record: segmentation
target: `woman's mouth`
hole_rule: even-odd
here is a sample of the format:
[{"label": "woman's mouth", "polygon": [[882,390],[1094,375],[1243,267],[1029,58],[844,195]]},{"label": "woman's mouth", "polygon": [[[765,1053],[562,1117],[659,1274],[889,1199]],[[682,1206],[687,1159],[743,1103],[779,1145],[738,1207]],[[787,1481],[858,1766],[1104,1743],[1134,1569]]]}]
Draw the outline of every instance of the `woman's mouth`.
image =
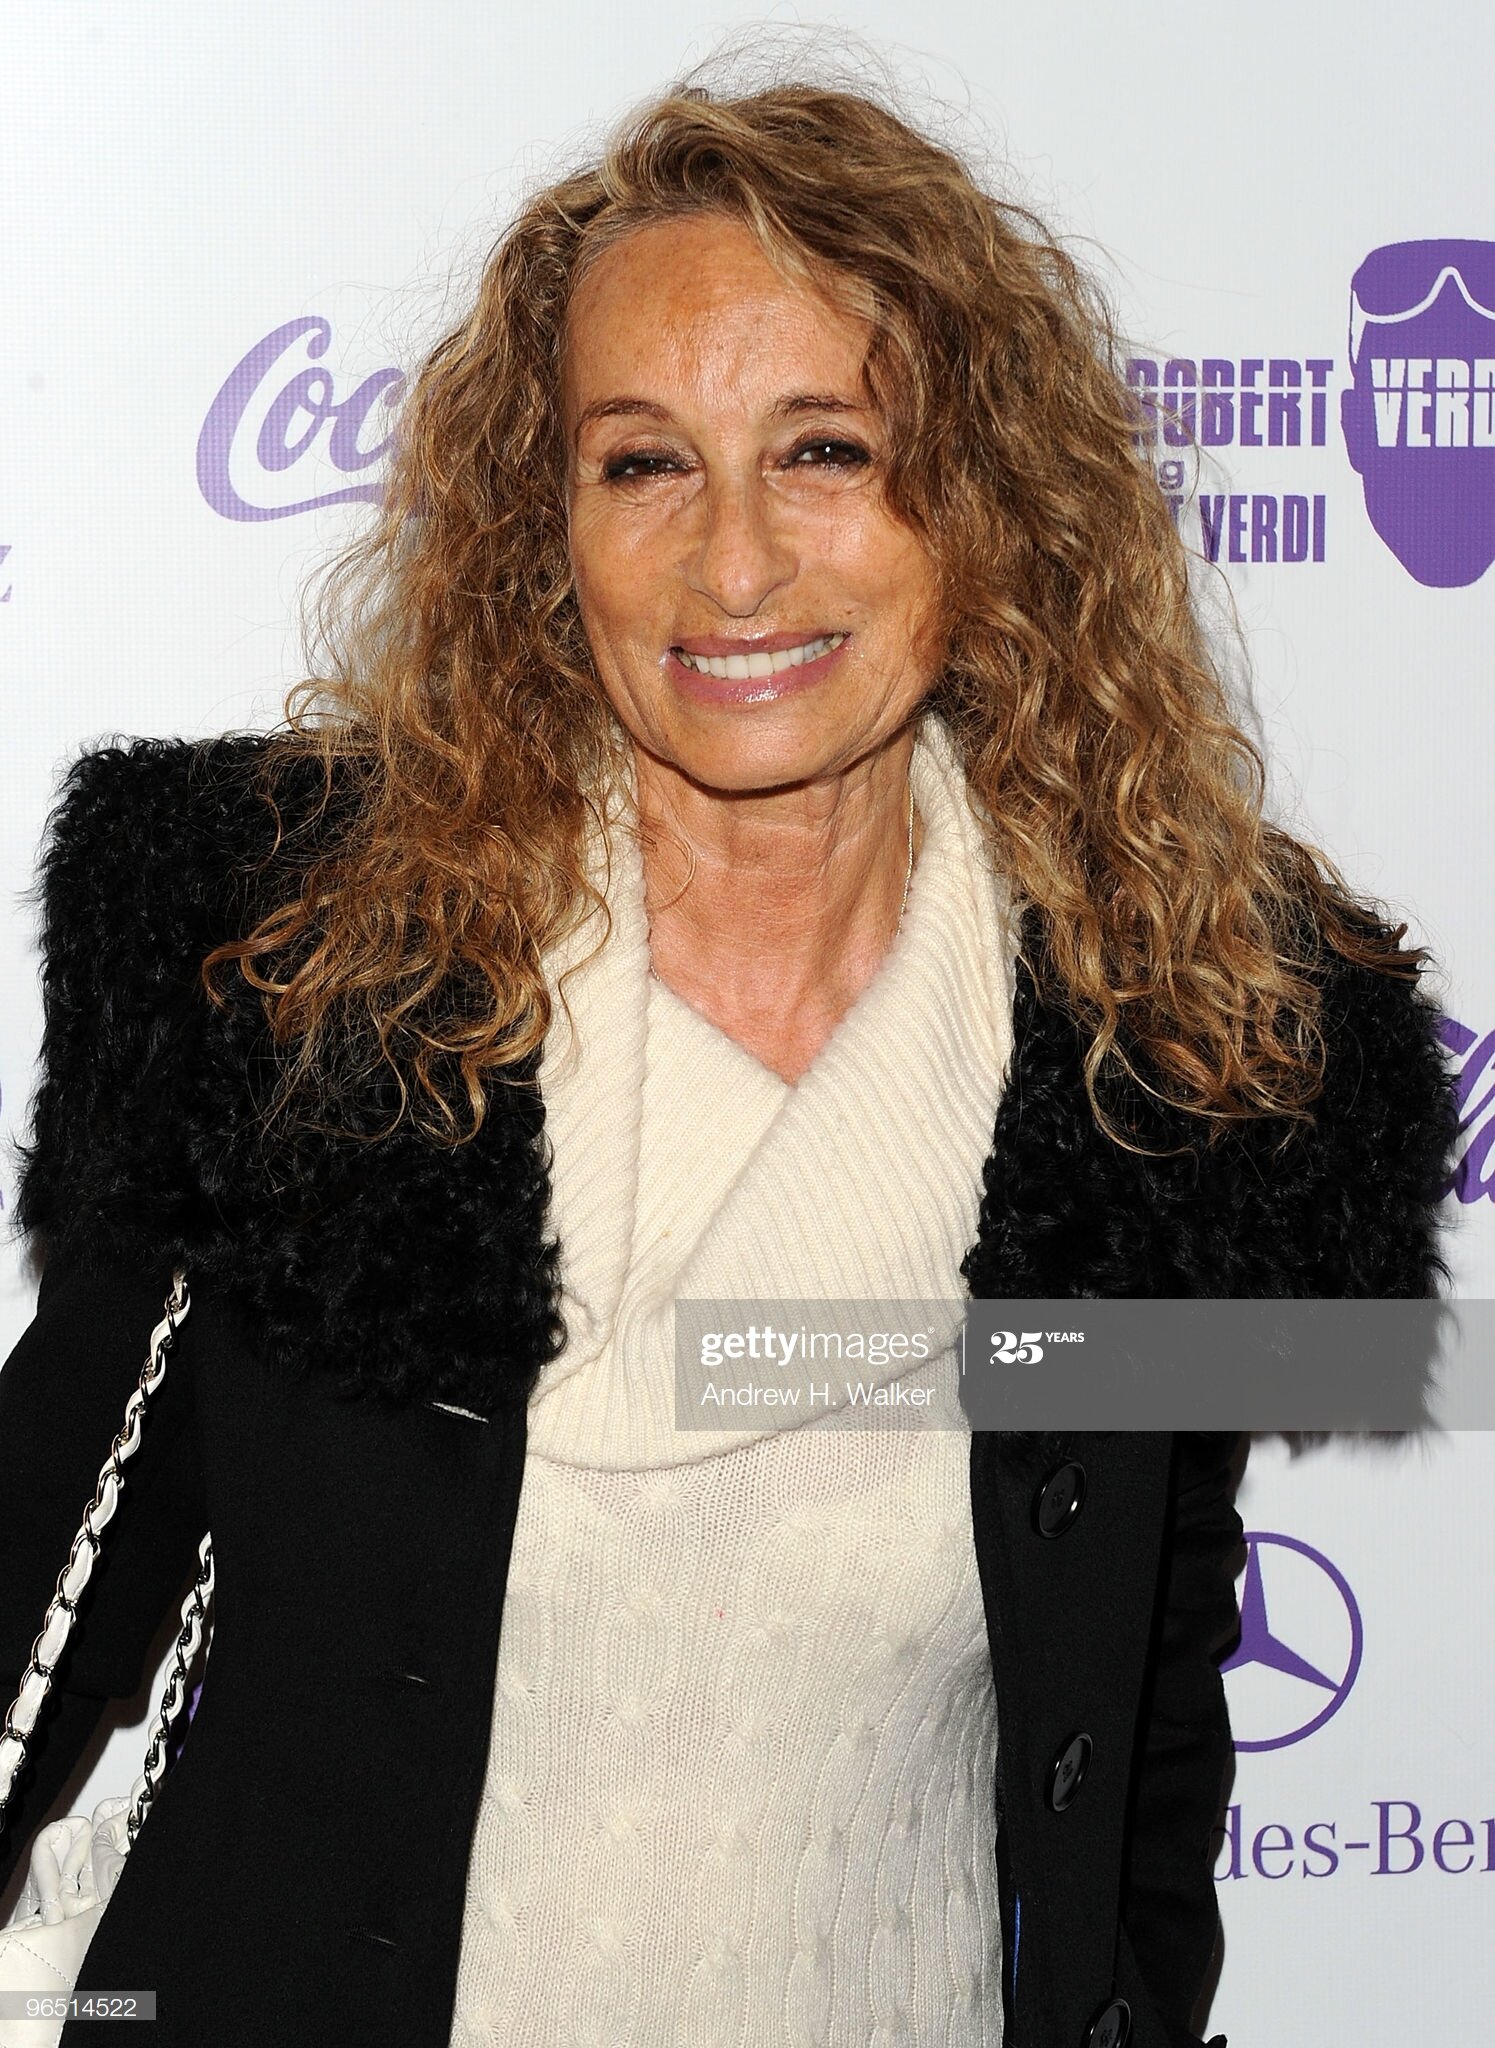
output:
[{"label": "woman's mouth", "polygon": [[680,690],[697,700],[712,703],[773,701],[818,683],[835,663],[851,636],[846,632],[832,632],[773,647],[750,647],[738,652],[692,651],[682,647],[671,648],[667,668]]},{"label": "woman's mouth", "polygon": [[708,674],[722,681],[741,681],[766,678],[813,661],[842,643],[849,636],[843,633],[831,633],[772,652],[756,650],[741,654],[714,656],[689,653],[682,649],[674,650],[681,662],[699,673]]}]

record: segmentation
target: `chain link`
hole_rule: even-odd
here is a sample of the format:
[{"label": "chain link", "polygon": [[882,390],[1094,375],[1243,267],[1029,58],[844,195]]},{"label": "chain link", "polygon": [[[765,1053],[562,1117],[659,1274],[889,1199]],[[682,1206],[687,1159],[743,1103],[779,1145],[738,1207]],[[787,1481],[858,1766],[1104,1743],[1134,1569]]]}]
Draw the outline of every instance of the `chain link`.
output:
[{"label": "chain link", "polygon": [[[177,1269],[161,1320],[153,1330],[147,1360],[127,1401],[123,1425],[113,1439],[46,1614],[15,1697],[6,1712],[0,1737],[0,1834],[44,1702],[77,1617],[79,1603],[102,1545],[99,1533],[112,1518],[125,1484],[124,1465],[138,1448],[148,1403],[159,1387],[180,1326],[191,1308],[186,1272]],[[174,1660],[152,1731],[143,1772],[136,1782],[127,1830],[132,1843],[159,1782],[158,1775],[171,1725],[182,1703],[188,1668],[202,1639],[207,1600],[213,1589],[211,1535],[205,1534],[199,1547],[199,1572],[183,1604]],[[60,1620],[55,1641],[48,1641]]]},{"label": "chain link", "polygon": [[199,1572],[183,1603],[173,1665],[165,1684],[141,1774],[132,1790],[133,1804],[127,1820],[128,1841],[132,1846],[149,1805],[158,1790],[157,1770],[163,1771],[167,1741],[185,1696],[188,1671],[202,1638],[208,1597],[212,1594],[214,1580],[211,1534],[204,1534],[199,1547]]}]

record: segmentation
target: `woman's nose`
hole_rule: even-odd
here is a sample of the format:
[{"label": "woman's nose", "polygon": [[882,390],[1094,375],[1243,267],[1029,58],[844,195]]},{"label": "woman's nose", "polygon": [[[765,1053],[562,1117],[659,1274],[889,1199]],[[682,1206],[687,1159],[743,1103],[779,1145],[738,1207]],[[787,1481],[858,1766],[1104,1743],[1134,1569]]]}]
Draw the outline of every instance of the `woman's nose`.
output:
[{"label": "woman's nose", "polygon": [[777,588],[794,579],[798,556],[777,509],[760,483],[752,480],[740,483],[713,483],[703,495],[701,506],[702,523],[690,566],[691,585],[726,613],[736,617],[752,617]]}]

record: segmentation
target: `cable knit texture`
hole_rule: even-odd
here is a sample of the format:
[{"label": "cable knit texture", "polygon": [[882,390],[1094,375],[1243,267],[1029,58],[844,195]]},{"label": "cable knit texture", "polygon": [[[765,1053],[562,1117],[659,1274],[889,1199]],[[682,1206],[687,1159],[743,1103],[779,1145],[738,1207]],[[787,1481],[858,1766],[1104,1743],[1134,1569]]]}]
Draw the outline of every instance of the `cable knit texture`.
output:
[{"label": "cable knit texture", "polygon": [[[1006,892],[991,872],[953,742],[933,713],[920,726],[911,767],[925,834],[902,928],[875,977],[794,1087],[650,976],[641,857],[626,829],[594,834],[590,859],[614,920],[609,941],[569,979],[542,1066],[568,1340],[531,1395],[526,1468],[505,1601],[487,1782],[472,1844],[453,2048],[803,2044],[803,2048],[988,2048],[1001,2040],[1000,1944],[991,1799],[997,1732],[991,1661],[972,1540],[968,1428],[958,1403],[959,1262],[976,1234],[981,1175],[1011,1050],[1012,954]],[[843,1386],[807,1420],[702,1430],[676,1428],[673,1305],[678,1298],[939,1301],[936,1354],[912,1376],[938,1390],[929,1423],[847,1406]],[[553,982],[596,943],[589,925],[547,963]],[[907,1360],[856,1372],[863,1384],[907,1373]]]}]

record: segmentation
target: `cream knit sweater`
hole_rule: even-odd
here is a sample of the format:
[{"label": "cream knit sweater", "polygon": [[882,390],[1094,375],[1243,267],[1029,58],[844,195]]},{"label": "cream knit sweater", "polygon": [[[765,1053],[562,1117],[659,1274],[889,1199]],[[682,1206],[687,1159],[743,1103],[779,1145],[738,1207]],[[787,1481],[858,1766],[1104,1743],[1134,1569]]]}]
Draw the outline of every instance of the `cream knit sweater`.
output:
[{"label": "cream knit sweater", "polygon": [[[531,1397],[527,1457],[504,1608],[487,1779],[473,1842],[451,2044],[460,2048],[993,2048],[1002,2035],[992,1792],[997,1732],[990,1659],[970,1523],[968,1430],[958,1403],[959,1262],[975,1235],[981,1175],[1011,1049],[1012,929],[947,730],[932,713],[920,725],[911,770],[925,833],[902,928],[873,980],[793,1087],[650,976],[641,858],[630,832],[593,833],[590,859],[614,920],[609,942],[565,986],[576,1030],[559,1010],[542,1064],[568,1342]],[[882,1423],[837,1401],[790,1426],[757,1412],[746,1427],[676,1429],[673,1302],[687,1298],[943,1301],[936,1354],[910,1376],[938,1390],[934,1424]],[[552,981],[596,942],[592,925],[546,962]],[[907,1361],[857,1373],[864,1382],[907,1374]]]}]

